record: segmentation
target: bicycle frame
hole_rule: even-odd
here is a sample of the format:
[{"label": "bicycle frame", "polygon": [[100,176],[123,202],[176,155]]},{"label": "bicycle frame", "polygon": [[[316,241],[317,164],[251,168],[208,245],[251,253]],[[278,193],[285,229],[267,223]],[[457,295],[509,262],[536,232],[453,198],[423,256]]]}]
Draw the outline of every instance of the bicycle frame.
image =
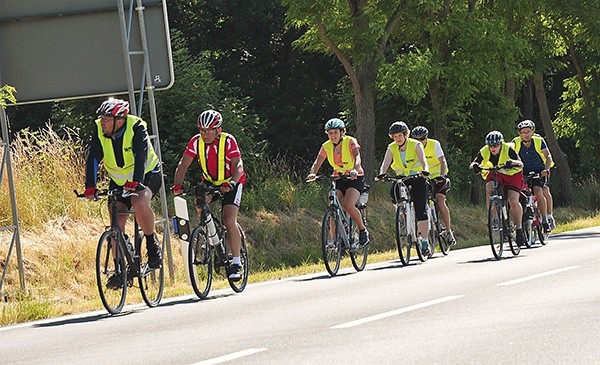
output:
[{"label": "bicycle frame", "polygon": [[[520,253],[520,248],[516,243],[514,225],[512,221],[508,199],[505,198],[503,188],[499,185],[497,173],[505,167],[501,166],[499,167],[488,167],[481,169],[489,171],[493,177],[493,189],[488,202],[488,230],[491,248],[495,258],[500,260],[503,250],[503,241],[507,239],[512,253],[516,256]],[[494,223],[494,215],[500,215],[497,217],[501,224],[497,227]]]},{"label": "bicycle frame", "polygon": [[[328,204],[323,218],[321,239],[324,264],[330,276],[335,276],[339,270],[342,253],[346,250],[351,259],[353,267],[359,272],[365,269],[367,258],[367,245],[360,245],[358,226],[352,219],[342,206],[337,194],[337,185],[336,181],[340,179],[348,179],[346,175],[340,176],[330,176],[331,181],[328,193]],[[360,213],[363,224],[366,224],[366,201],[360,203],[360,199],[355,204]],[[309,180],[309,182],[324,178],[323,176],[318,176],[313,180]],[[367,186],[364,190],[368,190]]]},{"label": "bicycle frame", "polygon": [[329,208],[334,212],[334,216],[336,219],[336,223],[340,232],[344,232],[344,235],[342,235],[343,243],[344,247],[350,247],[352,243],[351,240],[350,234],[353,222],[346,211],[340,206],[340,202],[337,194],[337,190],[336,181],[333,179],[331,179],[331,186],[328,194],[329,204]]},{"label": "bicycle frame", "polygon": [[[238,293],[244,290],[248,279],[248,258],[245,235],[238,223],[237,227],[240,233],[240,258],[243,271],[242,279],[238,280],[229,278],[229,271],[233,255],[227,244],[227,229],[221,220],[221,214],[216,214],[214,210],[210,207],[210,203],[222,198],[221,187],[199,183],[194,190],[196,207],[199,214],[199,224],[192,232],[188,252],[188,265],[191,283],[195,293],[201,299],[205,299],[210,291],[213,275],[213,266],[215,272],[221,274],[220,269],[222,268],[231,288]],[[214,223],[214,235],[211,230]]]},{"label": "bicycle frame", "polygon": [[[119,212],[117,197],[126,197],[138,195],[133,192],[120,189],[114,189],[98,193],[96,197],[101,196],[106,196],[109,204],[111,224],[101,236],[96,250],[96,279],[99,292],[104,307],[112,314],[118,314],[122,309],[126,301],[127,288],[133,286],[133,278],[137,276],[142,298],[149,307],[156,307],[162,298],[164,281],[164,265],[157,269],[151,269],[146,265],[141,267],[141,238],[139,234],[139,228],[136,220],[134,219],[133,245],[127,243],[125,234],[119,225],[119,215],[126,215],[133,214],[133,211]],[[84,196],[75,192],[79,198]],[[105,287],[106,278],[108,282]]]}]

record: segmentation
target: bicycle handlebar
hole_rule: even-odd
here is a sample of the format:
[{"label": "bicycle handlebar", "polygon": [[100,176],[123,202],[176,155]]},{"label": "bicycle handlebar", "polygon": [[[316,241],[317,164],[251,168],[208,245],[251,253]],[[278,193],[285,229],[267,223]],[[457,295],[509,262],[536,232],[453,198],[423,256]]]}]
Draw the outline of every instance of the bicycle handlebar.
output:
[{"label": "bicycle handlebar", "polygon": [[377,176],[374,180],[383,182],[387,181],[398,182],[404,182],[411,179],[416,179],[418,178],[425,179],[422,175],[418,175],[400,176],[396,176],[384,174],[384,175]]},{"label": "bicycle handlebar", "polygon": [[[120,196],[124,198],[132,196],[139,196],[135,191],[125,190],[121,188],[117,188],[115,189],[105,189],[97,191],[94,197],[94,201],[98,201],[100,197],[109,196]],[[75,189],[73,191],[78,198],[86,198],[85,194],[80,193]]]},{"label": "bicycle handlebar", "polygon": [[313,182],[319,180],[325,179],[327,178],[335,180],[352,180],[350,175],[327,175],[329,176],[323,175],[314,175],[316,176],[312,179],[307,179],[304,181],[308,183]]}]

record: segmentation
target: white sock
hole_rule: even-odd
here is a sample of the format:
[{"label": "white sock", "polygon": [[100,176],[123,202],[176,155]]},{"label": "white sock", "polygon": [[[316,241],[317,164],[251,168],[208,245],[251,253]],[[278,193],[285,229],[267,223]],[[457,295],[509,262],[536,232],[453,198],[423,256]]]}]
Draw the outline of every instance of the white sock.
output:
[{"label": "white sock", "polygon": [[241,261],[239,256],[235,257],[235,255],[232,260],[232,264],[234,264],[241,265]]}]

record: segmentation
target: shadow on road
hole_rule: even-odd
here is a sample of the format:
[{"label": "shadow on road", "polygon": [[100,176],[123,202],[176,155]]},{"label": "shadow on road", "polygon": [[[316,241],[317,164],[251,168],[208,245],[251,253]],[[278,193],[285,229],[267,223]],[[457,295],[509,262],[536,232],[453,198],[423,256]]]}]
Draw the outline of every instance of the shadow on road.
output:
[{"label": "shadow on road", "polygon": [[552,234],[549,239],[557,238],[555,239],[563,239],[567,240],[576,239],[597,238],[600,238],[600,232],[564,232],[566,233]]},{"label": "shadow on road", "polygon": [[336,276],[332,277],[328,274],[327,274],[305,278],[293,280],[293,281],[298,282],[311,282],[309,281],[328,279],[337,277],[341,277],[353,274],[353,272],[345,272],[343,273],[338,273]]},{"label": "shadow on road", "polygon": [[483,259],[458,262],[458,264],[475,264],[500,261],[507,260],[509,260],[521,257],[521,255],[514,256],[510,252],[509,255],[504,256],[504,254],[500,260],[495,259],[494,257],[490,257]]},{"label": "shadow on road", "polygon": [[116,318],[126,316],[136,312],[138,312],[142,309],[137,309],[135,310],[124,311],[118,314],[112,315],[108,313],[96,315],[85,317],[72,318],[60,320],[44,323],[39,324],[35,324],[31,327],[47,328],[72,324],[79,324],[93,322],[111,318]]}]

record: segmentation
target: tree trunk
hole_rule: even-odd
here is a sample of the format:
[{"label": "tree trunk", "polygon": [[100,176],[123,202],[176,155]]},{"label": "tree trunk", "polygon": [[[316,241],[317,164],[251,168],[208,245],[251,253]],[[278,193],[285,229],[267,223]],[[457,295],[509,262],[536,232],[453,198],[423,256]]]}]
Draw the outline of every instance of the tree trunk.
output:
[{"label": "tree trunk", "polygon": [[558,188],[558,192],[554,191],[555,197],[554,201],[562,205],[567,205],[573,200],[573,190],[571,182],[571,173],[566,156],[561,149],[558,143],[552,128],[550,114],[546,97],[543,76],[540,71],[534,75],[533,80],[535,88],[535,92],[540,112],[540,120],[543,126],[546,135],[545,138],[557,167],[554,172],[555,172]]},{"label": "tree trunk", "polygon": [[446,127],[447,125],[447,116],[444,111],[444,106],[443,95],[440,84],[439,79],[433,77],[429,82],[429,95],[431,100],[433,115],[433,137],[441,143],[443,149],[447,151],[447,138],[448,132]]},{"label": "tree trunk", "polygon": [[516,81],[514,77],[508,77],[505,81],[505,95],[510,102],[511,102],[511,105],[515,105],[515,97]]},{"label": "tree trunk", "polygon": [[523,118],[523,119],[527,119],[532,120],[533,118],[533,95],[532,80],[528,79],[524,86],[522,91],[521,108],[520,108]]},{"label": "tree trunk", "polygon": [[358,85],[353,84],[356,112],[356,128],[358,141],[361,146],[361,152],[362,166],[365,172],[365,181],[371,183],[375,175],[375,142],[375,96],[373,88],[376,74],[373,70],[375,69],[374,65],[367,65],[356,70]]}]

